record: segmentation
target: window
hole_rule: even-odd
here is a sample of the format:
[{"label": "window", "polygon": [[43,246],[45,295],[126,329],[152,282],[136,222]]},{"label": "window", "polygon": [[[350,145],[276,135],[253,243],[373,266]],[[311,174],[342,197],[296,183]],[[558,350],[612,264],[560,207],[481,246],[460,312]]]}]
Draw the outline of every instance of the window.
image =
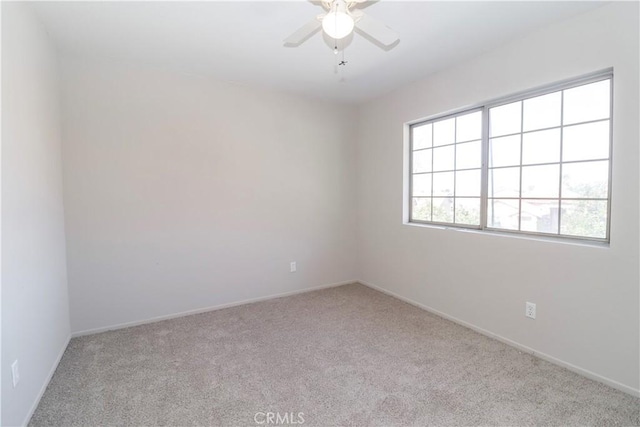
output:
[{"label": "window", "polygon": [[440,224],[479,229],[608,241],[609,233],[612,75],[611,71],[489,103],[478,108],[410,125],[410,222]]},{"label": "window", "polygon": [[476,226],[480,225],[482,158],[482,111],[478,110],[412,127],[413,142],[412,159],[412,219],[422,221],[438,223],[449,223]]}]

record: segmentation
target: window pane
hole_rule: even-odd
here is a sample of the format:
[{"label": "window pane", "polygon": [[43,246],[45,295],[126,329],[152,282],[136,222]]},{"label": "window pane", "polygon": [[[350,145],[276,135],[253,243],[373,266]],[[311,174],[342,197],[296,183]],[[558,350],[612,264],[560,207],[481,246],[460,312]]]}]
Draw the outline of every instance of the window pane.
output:
[{"label": "window pane", "polygon": [[524,101],[523,110],[523,130],[528,131],[559,126],[561,119],[561,92],[556,92],[550,94],[528,99]]},{"label": "window pane", "polygon": [[521,230],[525,231],[558,234],[558,229],[559,205],[559,200],[533,200],[523,199],[521,205]]},{"label": "window pane", "polygon": [[455,118],[451,118],[451,119],[439,121],[434,123],[434,146],[437,146],[449,144],[453,144],[455,141]]},{"label": "window pane", "polygon": [[610,79],[570,89],[564,91],[564,125],[594,120],[609,118],[610,110]]},{"label": "window pane", "polygon": [[489,197],[519,197],[520,193],[520,170],[519,166],[514,168],[490,169],[489,172],[489,189],[488,191]]},{"label": "window pane", "polygon": [[481,139],[482,123],[482,111],[477,112],[457,117],[456,122],[456,142],[462,142]]},{"label": "window pane", "polygon": [[462,169],[481,168],[481,141],[475,141],[473,142],[465,143],[456,145],[456,169]]},{"label": "window pane", "polygon": [[431,196],[431,174],[419,174],[417,175],[413,175],[412,190],[414,197],[423,196]]},{"label": "window pane", "polygon": [[413,161],[413,173],[427,172],[431,172],[432,162],[432,150],[427,150],[417,151],[412,153]]},{"label": "window pane", "polygon": [[444,173],[433,173],[433,196],[453,196],[454,184],[454,172],[446,172]]},{"label": "window pane", "polygon": [[560,162],[560,128],[550,130],[528,133],[523,135],[523,164],[548,163]]},{"label": "window pane", "polygon": [[433,198],[433,221],[438,222],[444,222],[453,223],[453,198]]},{"label": "window pane", "polygon": [[456,172],[455,193],[456,196],[460,196],[479,197],[481,189],[481,170],[471,170],[469,171]]},{"label": "window pane", "polygon": [[412,203],[412,219],[417,220],[427,221],[431,221],[431,198],[413,198]]},{"label": "window pane", "polygon": [[513,230],[518,230],[519,208],[519,200],[503,199],[488,199],[487,223],[488,227],[495,228]]},{"label": "window pane", "polygon": [[609,156],[609,121],[593,123],[567,127],[563,129],[563,161],[589,160],[592,159],[607,159]]},{"label": "window pane", "polygon": [[435,171],[454,170],[454,156],[455,150],[453,145],[449,146],[443,147],[433,149],[433,170]]},{"label": "window pane", "polygon": [[521,102],[517,102],[490,109],[490,136],[494,137],[504,135],[516,133],[521,131]]},{"label": "window pane", "polygon": [[561,234],[577,236],[600,238],[606,238],[607,208],[607,201],[590,201],[586,200],[574,201],[567,201],[563,200],[561,207]]},{"label": "window pane", "polygon": [[471,225],[480,225],[480,198],[455,198],[455,223]]},{"label": "window pane", "polygon": [[426,124],[428,125],[412,126],[412,147],[414,150],[426,148],[431,147],[432,143],[432,124]]},{"label": "window pane", "polygon": [[589,162],[564,164],[562,170],[562,198],[607,198],[608,190],[608,161],[599,161],[597,162]]},{"label": "window pane", "polygon": [[522,197],[534,197],[551,198],[558,197],[559,193],[559,165],[546,165],[544,166],[530,166],[522,168]]},{"label": "window pane", "polygon": [[520,165],[520,146],[521,136],[519,135],[512,136],[492,139],[491,138],[489,150],[489,167],[510,166]]}]

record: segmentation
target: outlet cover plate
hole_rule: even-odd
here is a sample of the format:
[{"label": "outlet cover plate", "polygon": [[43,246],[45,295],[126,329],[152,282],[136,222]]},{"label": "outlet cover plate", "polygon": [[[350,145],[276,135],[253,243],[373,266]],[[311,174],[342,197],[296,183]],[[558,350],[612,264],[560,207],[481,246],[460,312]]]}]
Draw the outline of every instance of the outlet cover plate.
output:
[{"label": "outlet cover plate", "polygon": [[529,318],[534,319],[536,318],[536,303],[526,302],[525,312],[525,316]]}]

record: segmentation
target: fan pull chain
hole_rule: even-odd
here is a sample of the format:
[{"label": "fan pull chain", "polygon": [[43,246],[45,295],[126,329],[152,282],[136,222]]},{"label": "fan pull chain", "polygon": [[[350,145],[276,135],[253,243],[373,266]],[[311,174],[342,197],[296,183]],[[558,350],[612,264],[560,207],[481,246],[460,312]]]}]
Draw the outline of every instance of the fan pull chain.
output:
[{"label": "fan pull chain", "polygon": [[345,75],[344,69],[346,68],[347,60],[346,62],[345,57],[346,45],[342,50],[342,59],[338,64],[338,65],[340,68],[340,82],[344,82],[345,80],[344,73]]}]

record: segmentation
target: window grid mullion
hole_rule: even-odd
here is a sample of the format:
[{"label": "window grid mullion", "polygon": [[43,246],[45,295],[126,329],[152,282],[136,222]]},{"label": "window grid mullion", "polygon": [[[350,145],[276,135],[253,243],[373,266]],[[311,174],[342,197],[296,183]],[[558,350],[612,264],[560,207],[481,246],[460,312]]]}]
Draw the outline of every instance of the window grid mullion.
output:
[{"label": "window grid mullion", "polygon": [[518,231],[523,231],[521,230],[522,208],[522,181],[523,169],[522,165],[523,161],[523,134],[522,136],[524,113],[524,102],[520,101],[521,116],[520,119],[521,123],[520,124],[520,160],[519,171],[520,175],[519,182],[519,187],[518,220]]},{"label": "window grid mullion", "polygon": [[[437,174],[446,173],[457,172],[461,172],[472,171],[481,170],[481,167],[472,167],[474,168],[455,169],[441,170],[430,172],[416,172],[412,174],[414,175],[418,175]],[[530,166],[538,166],[542,165],[544,166],[546,164],[536,164]],[[583,162],[588,162],[586,161],[576,161],[576,163]],[[549,163],[552,164],[557,164],[557,162],[555,163]]]},{"label": "window grid mullion", "polygon": [[433,196],[433,181],[434,177],[433,173],[434,165],[434,151],[435,123],[432,123],[431,130],[431,149],[432,147],[431,156],[431,182],[430,205],[430,221],[433,221],[433,203],[434,205]]},{"label": "window grid mullion", "polygon": [[[506,134],[493,136],[493,138],[505,138],[522,134],[527,134],[546,131],[550,130],[559,129],[563,127],[571,127],[584,125],[602,122],[610,120],[607,118],[602,118],[600,119],[596,119],[584,121],[580,122],[572,123],[565,125],[561,124],[561,125],[542,128],[535,129],[519,132],[510,133]],[[473,142],[474,140],[469,141],[464,142]],[[494,106],[490,108],[495,108]]]},{"label": "window grid mullion", "polygon": [[[571,198],[565,198],[562,200],[569,201],[605,201],[609,200],[605,198],[585,197],[575,197]],[[525,197],[524,200],[560,200],[556,197]],[[520,197],[513,197],[505,196],[503,197],[498,197],[492,198],[498,200],[518,200]],[[468,197],[473,197],[471,196],[465,196]]]},{"label": "window grid mullion", "polygon": [[453,182],[453,210],[452,223],[456,223],[456,184],[457,176],[456,169],[457,163],[456,165],[457,143],[456,145],[457,137],[457,123],[458,117],[455,117],[454,122],[454,142],[453,149],[454,147],[453,157],[454,155],[453,174],[454,179]]},{"label": "window grid mullion", "polygon": [[560,159],[559,170],[559,189],[558,212],[558,229],[557,234],[560,235],[561,233],[562,209],[562,187],[563,173],[562,175],[563,167],[563,150],[564,128],[564,90],[561,91],[560,106],[560,154],[559,161]]},{"label": "window grid mullion", "polygon": [[481,193],[480,216],[480,228],[484,230],[488,225],[488,167],[489,145],[489,117],[488,108],[485,106],[482,111],[481,160]]},{"label": "window grid mullion", "polygon": [[[576,160],[564,161],[561,163],[568,164],[587,163],[596,162],[609,161],[609,158],[598,158],[594,159],[586,159]],[[540,166],[557,165],[561,162],[557,161],[558,162],[553,162],[535,163],[521,165],[524,167],[535,166]],[[489,169],[495,170],[511,168],[515,168],[519,166],[518,164],[511,164],[513,165],[498,166],[494,166]]]}]

